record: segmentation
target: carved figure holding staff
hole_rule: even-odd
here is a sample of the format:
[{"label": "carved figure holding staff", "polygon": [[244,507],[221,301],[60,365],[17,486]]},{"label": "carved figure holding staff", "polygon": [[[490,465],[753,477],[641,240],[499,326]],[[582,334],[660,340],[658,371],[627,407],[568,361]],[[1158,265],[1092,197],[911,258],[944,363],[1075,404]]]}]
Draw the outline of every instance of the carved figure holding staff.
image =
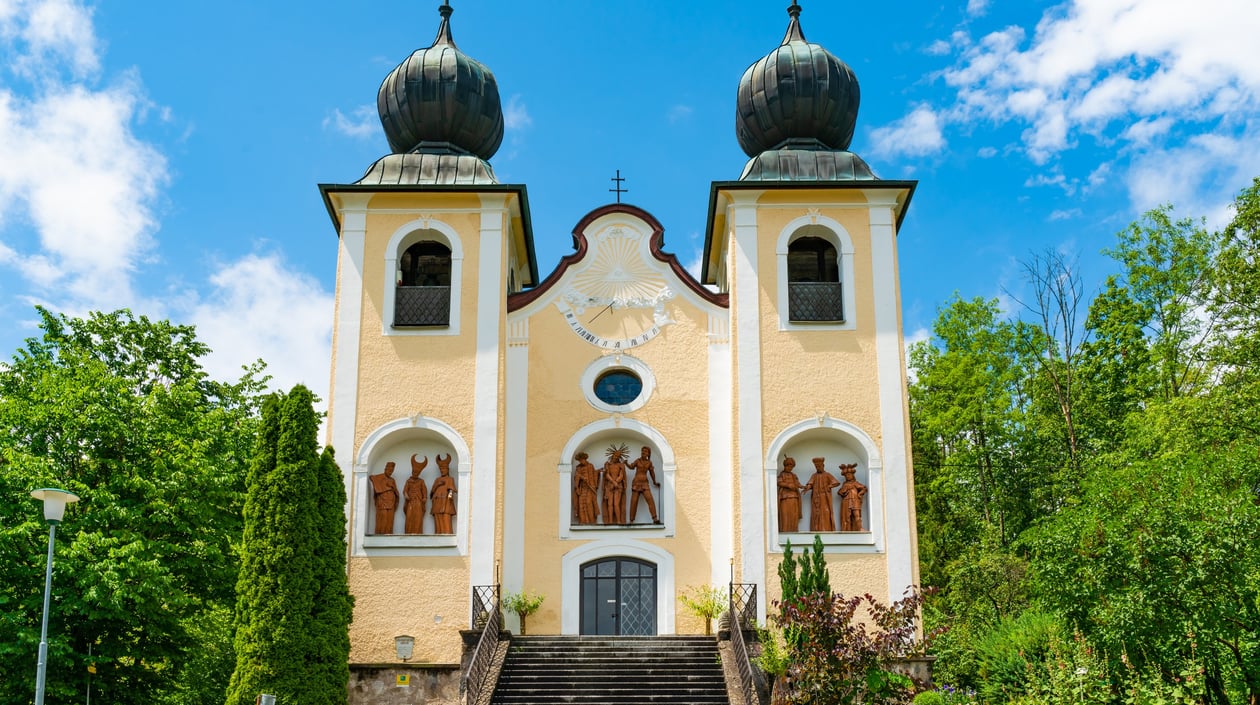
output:
[{"label": "carved figure holding staff", "polygon": [[427,465],[428,461],[427,456],[421,461],[415,460],[417,455],[413,454],[410,459],[412,470],[411,476],[406,480],[403,490],[403,510],[405,515],[404,528],[404,534],[423,534],[423,525],[426,505],[428,498],[428,490],[425,482],[421,477],[421,473]]}]

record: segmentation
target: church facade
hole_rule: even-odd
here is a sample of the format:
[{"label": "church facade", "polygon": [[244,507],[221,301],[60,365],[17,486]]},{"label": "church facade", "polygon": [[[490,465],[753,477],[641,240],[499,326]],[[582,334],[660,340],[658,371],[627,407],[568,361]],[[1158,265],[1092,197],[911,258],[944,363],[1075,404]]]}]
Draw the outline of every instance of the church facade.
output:
[{"label": "church facade", "polygon": [[497,182],[489,161],[503,137],[503,117],[492,72],[456,48],[446,5],[434,45],[414,53],[382,83],[377,102],[392,150],[355,183],[320,186],[340,240],[328,432],[347,480],[353,664],[395,662],[395,636],[415,637],[412,661],[457,665],[479,588],[545,595],[541,609],[527,620],[530,634],[703,634],[704,620],[682,611],[678,596],[699,586],[757,585],[757,613],[763,619],[778,595],[777,568],[787,541],[801,547],[822,536],[835,591],[895,600],[919,580],[897,267],[896,233],[916,184],[878,179],[849,147],[858,105],[858,83],[847,65],[804,37],[794,2],[783,44],[748,69],[739,87],[737,136],[750,161],[739,179],[712,183],[701,275],[697,280],[662,248],[662,225],[648,212],[619,202],[593,209],[573,229],[574,251],[543,277],[535,259],[526,188]]}]

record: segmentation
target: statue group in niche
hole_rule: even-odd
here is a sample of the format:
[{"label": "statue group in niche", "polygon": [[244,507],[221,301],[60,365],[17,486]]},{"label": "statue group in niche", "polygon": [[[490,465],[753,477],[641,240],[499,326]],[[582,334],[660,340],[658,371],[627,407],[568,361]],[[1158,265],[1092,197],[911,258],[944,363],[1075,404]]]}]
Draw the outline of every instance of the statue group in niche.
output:
[{"label": "statue group in niche", "polygon": [[811,501],[810,532],[833,532],[837,530],[833,509],[832,490],[839,487],[839,531],[862,531],[862,510],[867,487],[855,479],[857,464],[841,464],[839,468],[846,482],[841,482],[825,470],[825,459],[821,457],[812,458],[815,472],[805,484],[801,484],[795,472],[795,459],[786,456],[777,479],[778,525],[780,532],[797,532],[802,518],[802,495],[809,492]]},{"label": "statue group in niche", "polygon": [[[426,504],[434,521],[434,534],[453,534],[457,489],[449,469],[452,456],[448,453],[444,458],[440,453],[435,457],[440,476],[434,479],[431,487],[427,486],[421,475],[428,464],[427,455],[419,461],[414,453],[410,460],[412,471],[404,486],[401,494],[404,517],[404,533],[411,535],[422,535]],[[396,465],[393,461],[386,463],[382,473],[369,476],[373,492],[375,512],[375,535],[392,535],[395,516],[399,503],[400,494],[393,476]]]},{"label": "statue group in niche", "polygon": [[589,460],[589,455],[583,451],[576,454],[573,478],[573,502],[574,522],[579,525],[591,525],[599,523],[606,525],[626,525],[627,480],[630,470],[634,473],[630,485],[629,523],[634,523],[641,499],[646,501],[653,523],[661,524],[652,489],[661,486],[656,477],[650,447],[644,446],[638,459],[629,462],[629,448],[624,444],[610,446],[605,452],[606,460],[602,468],[597,469]]}]

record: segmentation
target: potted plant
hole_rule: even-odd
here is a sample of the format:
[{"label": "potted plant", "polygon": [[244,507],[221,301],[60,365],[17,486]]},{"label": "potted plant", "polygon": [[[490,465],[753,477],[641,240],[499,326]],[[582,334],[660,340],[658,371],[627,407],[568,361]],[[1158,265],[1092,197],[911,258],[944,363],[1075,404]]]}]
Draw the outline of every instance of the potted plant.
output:
[{"label": "potted plant", "polygon": [[504,609],[517,615],[520,622],[520,632],[522,636],[526,635],[526,618],[534,613],[539,609],[545,598],[543,595],[538,595],[524,590],[518,593],[510,593],[505,596],[503,602]]},{"label": "potted plant", "polygon": [[705,619],[706,635],[712,635],[712,620],[720,616],[727,607],[728,603],[726,595],[720,588],[708,586],[696,586],[685,590],[678,599],[691,614]]}]

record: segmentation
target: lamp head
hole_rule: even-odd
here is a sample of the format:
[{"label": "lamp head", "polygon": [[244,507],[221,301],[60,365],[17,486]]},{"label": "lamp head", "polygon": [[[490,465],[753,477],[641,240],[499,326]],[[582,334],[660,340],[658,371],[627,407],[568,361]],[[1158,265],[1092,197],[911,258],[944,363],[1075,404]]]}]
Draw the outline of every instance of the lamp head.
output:
[{"label": "lamp head", "polygon": [[42,501],[44,505],[44,516],[47,522],[51,524],[61,523],[67,505],[79,501],[79,496],[67,491],[56,488],[41,488],[31,492],[32,497]]}]

